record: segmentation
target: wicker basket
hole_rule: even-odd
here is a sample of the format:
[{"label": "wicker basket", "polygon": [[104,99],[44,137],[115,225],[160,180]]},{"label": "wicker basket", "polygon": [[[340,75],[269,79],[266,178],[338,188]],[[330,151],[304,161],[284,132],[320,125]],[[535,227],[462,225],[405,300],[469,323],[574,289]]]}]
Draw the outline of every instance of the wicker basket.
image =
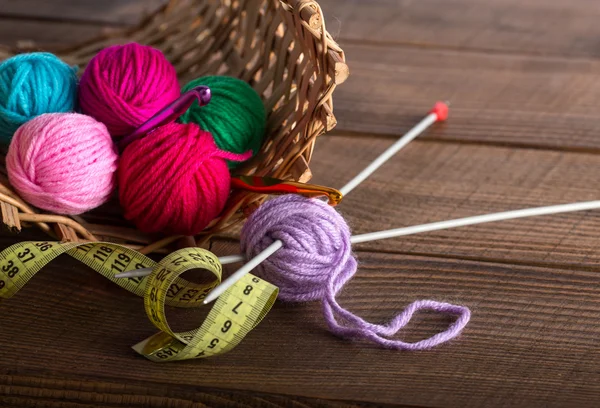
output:
[{"label": "wicker basket", "polygon": [[[239,174],[275,177],[305,182],[311,178],[309,165],[316,137],[333,128],[336,123],[332,110],[332,94],[336,86],[344,81],[349,73],[343,52],[327,32],[320,7],[315,1],[303,0],[173,0],[134,28],[113,33],[76,46],[53,51],[66,61],[80,66],[80,72],[97,52],[108,45],[135,41],[161,49],[176,68],[182,83],[207,74],[218,74],[235,76],[248,82],[261,94],[269,116],[267,137],[260,153],[239,170]],[[24,202],[11,188],[3,165],[0,177],[0,207],[4,224],[13,232],[21,231],[21,226],[36,225],[56,239],[65,241],[88,240],[110,241],[125,244],[144,253],[162,250],[183,237],[149,236],[125,225],[118,204],[114,202],[90,213],[71,217],[42,213]],[[232,197],[222,215],[197,237],[184,239],[185,244],[202,246],[212,234],[230,229],[266,198],[257,194],[241,192]],[[29,50],[0,50],[0,60],[15,53]]]}]

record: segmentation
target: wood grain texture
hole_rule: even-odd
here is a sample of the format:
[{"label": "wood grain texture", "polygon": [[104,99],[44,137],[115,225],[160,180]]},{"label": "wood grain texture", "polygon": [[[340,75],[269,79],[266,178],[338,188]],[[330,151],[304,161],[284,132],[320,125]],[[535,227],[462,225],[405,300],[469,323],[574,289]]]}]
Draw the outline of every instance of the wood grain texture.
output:
[{"label": "wood grain texture", "polygon": [[231,408],[263,407],[276,408],[282,407],[303,408],[307,407],[330,408],[358,408],[366,405],[336,401],[330,401],[317,399],[268,394],[240,392],[215,389],[196,388],[145,382],[111,382],[101,379],[96,379],[92,382],[74,377],[62,378],[55,377],[42,379],[32,376],[1,375],[0,380],[0,402],[3,408],[41,406],[46,407],[75,408],[92,406],[106,408],[154,408],[170,407],[175,408],[224,407]]},{"label": "wood grain texture", "polygon": [[48,2],[42,2],[38,0],[0,0],[0,44],[7,46],[14,46],[28,50],[35,49],[54,48],[88,40],[99,35],[121,27],[135,24],[148,14],[163,4],[167,0],[158,0],[140,1],[136,0],[82,1],[63,0]]},{"label": "wood grain texture", "polygon": [[479,50],[487,52],[502,52],[600,58],[600,27],[597,23],[600,18],[600,10],[595,3],[588,0],[561,1],[531,0],[524,1],[512,0],[477,1],[469,0],[350,0],[342,2],[335,0],[320,0],[330,32],[340,39],[372,44],[392,44],[467,50]]},{"label": "wood grain texture", "polygon": [[[347,196],[338,208],[347,218],[356,234],[507,210],[598,199],[600,188],[600,156],[596,154],[509,148],[421,141],[417,140],[382,167],[362,185]],[[600,214],[595,211],[582,212],[493,223],[404,237],[359,245],[361,249],[387,252],[423,254],[522,264],[553,265],[599,271],[598,232],[600,228]],[[332,136],[320,139],[311,164],[317,183],[340,187],[388,147],[394,140],[378,138]],[[439,125],[438,132],[443,132],[454,124],[450,122],[446,125]]]},{"label": "wood grain texture", "polygon": [[[251,407],[355,407],[369,404],[420,407],[597,407],[600,387],[597,316],[600,312],[597,243],[600,218],[596,211],[478,226],[418,235],[356,246],[361,269],[340,296],[342,304],[367,319],[382,323],[415,299],[431,298],[470,306],[474,318],[460,338],[432,351],[413,353],[396,352],[334,338],[326,329],[318,303],[299,305],[279,304],[236,350],[219,358],[161,365],[148,362],[128,347],[155,332],[145,315],[141,301],[70,258],[62,257],[46,268],[15,298],[0,303],[0,407]],[[321,0],[331,33],[338,34],[347,53],[352,75],[335,94],[335,112],[339,122],[336,135],[319,139],[311,166],[316,182],[340,187],[422,117],[436,99],[452,100],[452,119],[413,144],[377,172],[339,207],[357,233],[496,211],[598,198],[600,161],[597,106],[599,61],[598,8],[590,1],[500,0],[347,1]],[[12,44],[23,38],[55,44],[90,35],[104,27],[128,25],[160,1],[72,1],[0,0],[0,44]],[[452,320],[426,312],[416,317],[399,337],[416,341],[444,329]],[[205,311],[172,311],[175,328],[201,321]],[[238,242],[228,238],[216,240],[212,249],[220,255],[238,252]],[[0,250],[17,241],[44,236],[27,230],[17,237],[0,233]]]},{"label": "wood grain texture", "polygon": [[[3,303],[0,389],[17,399],[21,394],[38,393],[42,399],[60,399],[62,394],[90,402],[92,389],[106,406],[123,406],[125,399],[139,405],[143,387],[161,384],[147,399],[156,405],[182,395],[172,406],[192,406],[188,397],[205,387],[221,389],[292,395],[296,397],[426,406],[494,407],[499,406],[527,407],[596,406],[592,398],[600,391],[598,340],[600,329],[596,323],[600,307],[596,272],[510,265],[402,255],[359,252],[361,269],[341,295],[341,304],[368,319],[380,322],[390,318],[414,299],[429,298],[468,305],[474,313],[472,322],[460,338],[443,347],[427,352],[403,353],[340,340],[327,333],[318,303],[289,305],[279,303],[260,326],[235,350],[219,358],[162,365],[151,363],[133,353],[128,346],[156,331],[145,318],[141,301],[68,258],[42,272],[18,296]],[[417,316],[400,337],[413,341],[441,330],[452,320],[427,313]],[[198,311],[174,312],[175,321],[198,316]]]},{"label": "wood grain texture", "polygon": [[428,139],[524,147],[582,150],[598,152],[600,145],[600,120],[598,116],[598,96],[600,92],[600,82],[596,80],[600,67],[600,61],[516,55],[502,55],[449,50],[420,49],[382,45],[343,44],[351,67],[351,77],[336,90],[335,113],[338,120],[337,132],[358,132],[373,134],[399,135],[415,124],[439,100],[448,100],[452,103],[448,127],[429,133]]},{"label": "wood grain texture", "polygon": [[28,19],[6,18],[0,17],[0,44],[7,46],[28,49],[32,49],[43,50],[48,47],[53,48],[63,46],[70,39],[76,38],[80,41],[85,41],[102,33],[106,33],[115,28],[115,25],[97,25],[85,23],[71,22],[41,21]]},{"label": "wood grain texture", "polygon": [[[87,0],[54,0],[50,1],[28,0],[1,0],[0,5],[0,16],[9,17],[18,17],[59,22],[79,21],[93,24],[104,23],[128,25],[134,24],[157,8],[162,4],[166,3],[166,0],[105,0],[101,1]],[[65,41],[78,41],[77,37],[65,38]]]}]

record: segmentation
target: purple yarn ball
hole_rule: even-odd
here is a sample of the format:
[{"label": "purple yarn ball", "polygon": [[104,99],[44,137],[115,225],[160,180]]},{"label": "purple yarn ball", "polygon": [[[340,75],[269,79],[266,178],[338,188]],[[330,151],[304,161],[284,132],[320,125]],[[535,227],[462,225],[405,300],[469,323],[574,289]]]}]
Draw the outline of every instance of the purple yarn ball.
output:
[{"label": "purple yarn ball", "polygon": [[280,299],[292,302],[303,302],[323,299],[326,295],[332,274],[336,274],[333,284],[338,290],[355,274],[357,263],[352,254],[350,239],[351,235],[350,229],[343,217],[332,207],[317,199],[310,199],[297,195],[284,195],[266,202],[255,211],[245,224],[241,233],[241,248],[247,259],[251,259],[275,241],[280,240],[284,243],[283,247],[259,266],[257,275],[272,283],[280,288]]}]

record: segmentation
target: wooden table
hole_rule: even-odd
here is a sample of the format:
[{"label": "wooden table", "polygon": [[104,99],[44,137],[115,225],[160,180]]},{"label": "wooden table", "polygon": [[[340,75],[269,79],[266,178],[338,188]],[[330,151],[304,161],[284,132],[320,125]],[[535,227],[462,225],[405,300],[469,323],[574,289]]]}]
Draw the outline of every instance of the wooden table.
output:
[{"label": "wooden table", "polygon": [[[586,212],[491,224],[425,234],[355,246],[361,269],[340,297],[343,305],[370,320],[384,321],[416,299],[428,298],[470,306],[473,320],[458,340],[427,352],[398,352],[340,340],[327,333],[318,303],[293,306],[278,303],[262,324],[234,351],[215,359],[158,365],[139,357],[127,347],[155,332],[139,301],[76,262],[61,258],[35,278],[21,294],[0,306],[0,406],[73,407],[144,407],[255,406],[318,407],[398,404],[413,407],[596,407],[600,398],[599,298],[600,212]],[[336,130],[318,141],[312,166],[316,182],[339,187],[380,153],[440,99],[452,100],[452,118],[409,146],[348,197],[340,208],[357,233],[511,209],[597,199],[600,181],[600,7],[590,0],[373,0],[365,1],[321,0],[329,28],[347,52],[352,77],[335,93]],[[0,42],[10,45],[25,39],[53,45],[131,23],[159,1],[80,1],[0,0]],[[431,314],[419,314],[401,336],[414,341],[444,329],[450,321]],[[20,237],[1,236],[2,246],[33,236],[27,232]]]}]

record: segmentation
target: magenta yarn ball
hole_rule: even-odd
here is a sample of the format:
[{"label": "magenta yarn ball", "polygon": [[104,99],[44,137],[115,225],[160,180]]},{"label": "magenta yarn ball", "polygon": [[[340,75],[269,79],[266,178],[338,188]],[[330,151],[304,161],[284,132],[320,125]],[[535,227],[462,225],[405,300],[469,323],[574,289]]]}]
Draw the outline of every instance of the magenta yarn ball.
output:
[{"label": "magenta yarn ball", "polygon": [[166,106],[180,96],[180,89],[175,68],[158,49],[134,43],[123,45],[116,45],[103,49],[92,59],[82,75],[79,90],[79,101],[82,112],[105,124],[112,136],[124,136],[132,132]]},{"label": "magenta yarn ball", "polygon": [[23,199],[37,207],[58,214],[79,214],[99,206],[109,200],[116,186],[116,173],[118,162],[118,152],[107,129],[103,124],[88,116],[74,113],[52,113],[39,116],[27,122],[18,129],[12,139],[6,158],[6,165],[10,183]]}]

